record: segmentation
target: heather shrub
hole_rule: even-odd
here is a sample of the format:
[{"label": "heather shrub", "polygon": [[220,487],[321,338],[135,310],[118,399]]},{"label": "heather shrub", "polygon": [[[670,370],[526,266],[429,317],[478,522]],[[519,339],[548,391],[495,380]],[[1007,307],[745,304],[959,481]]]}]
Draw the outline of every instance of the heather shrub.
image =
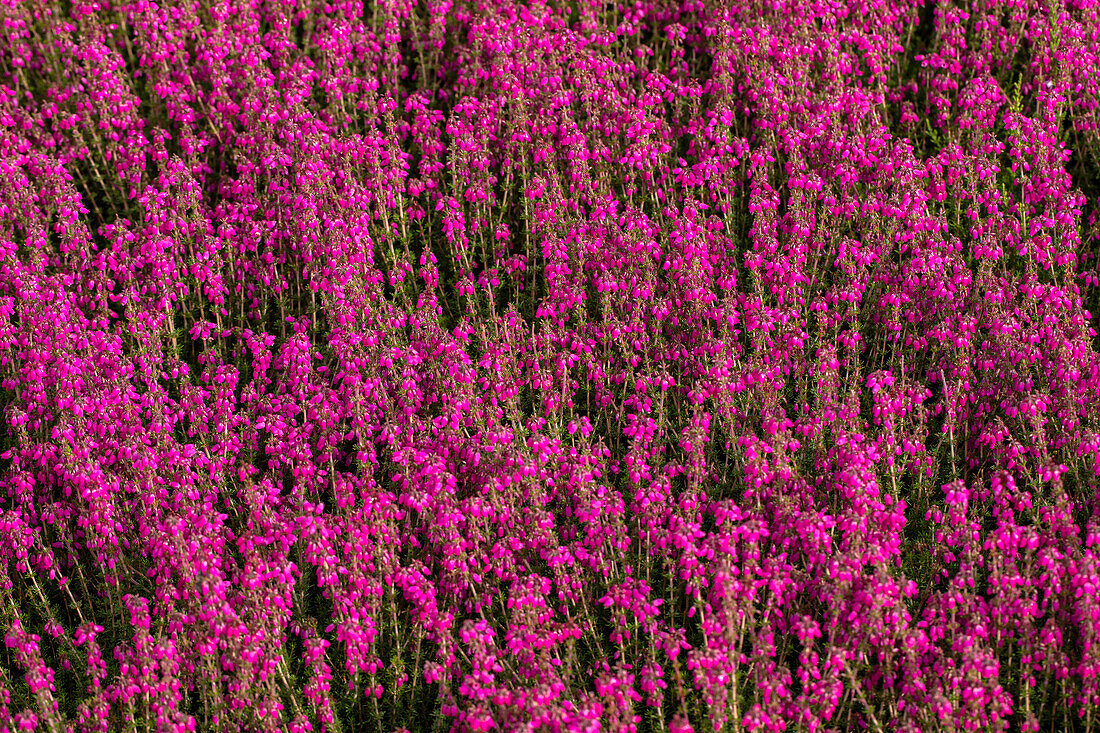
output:
[{"label": "heather shrub", "polygon": [[0,1],[0,558],[0,723],[11,730],[560,731],[1092,730],[1098,710],[1100,363],[1097,358],[1098,12],[1092,3],[876,3],[288,2],[284,0]]}]

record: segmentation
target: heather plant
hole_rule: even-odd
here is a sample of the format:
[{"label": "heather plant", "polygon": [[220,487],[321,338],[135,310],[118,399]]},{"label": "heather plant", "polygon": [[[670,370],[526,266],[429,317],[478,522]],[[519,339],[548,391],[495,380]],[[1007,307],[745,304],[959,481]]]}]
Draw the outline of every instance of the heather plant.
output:
[{"label": "heather plant", "polygon": [[0,388],[1,724],[13,730],[556,730],[1092,730],[1097,716],[1097,487],[1100,475],[1100,364],[1097,360],[1097,12],[1091,3],[874,3],[291,2],[242,0],[5,2],[0,5]]}]

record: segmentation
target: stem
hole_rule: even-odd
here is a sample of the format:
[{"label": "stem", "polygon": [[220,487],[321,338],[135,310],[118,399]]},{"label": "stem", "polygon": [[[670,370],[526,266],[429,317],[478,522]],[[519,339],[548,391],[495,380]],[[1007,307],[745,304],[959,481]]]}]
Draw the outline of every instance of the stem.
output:
[{"label": "stem", "polygon": [[882,733],[884,729],[877,719],[862,690],[861,690],[851,669],[845,660],[844,665],[844,669],[849,679],[852,686],[852,690],[856,695],[866,711],[871,720],[873,730]]}]

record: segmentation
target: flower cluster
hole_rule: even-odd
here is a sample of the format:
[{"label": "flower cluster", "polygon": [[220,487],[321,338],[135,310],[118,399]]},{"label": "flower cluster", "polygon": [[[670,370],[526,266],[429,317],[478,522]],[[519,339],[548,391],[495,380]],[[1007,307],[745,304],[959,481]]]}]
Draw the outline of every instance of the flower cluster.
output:
[{"label": "flower cluster", "polygon": [[1091,3],[824,2],[587,2],[487,0],[0,0],[0,630],[0,725],[17,730],[741,730],[1033,730],[1091,725],[1100,707],[1100,371],[1094,315],[1100,306],[1100,10]]}]

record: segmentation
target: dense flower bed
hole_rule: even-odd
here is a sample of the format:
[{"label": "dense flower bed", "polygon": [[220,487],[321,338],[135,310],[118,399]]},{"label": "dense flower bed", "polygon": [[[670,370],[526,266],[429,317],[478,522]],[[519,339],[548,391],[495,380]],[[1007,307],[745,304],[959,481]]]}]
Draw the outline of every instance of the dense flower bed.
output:
[{"label": "dense flower bed", "polygon": [[1100,366],[1095,326],[1100,160],[1100,6],[1093,0],[947,2],[457,0],[0,0],[0,558],[0,725],[16,730],[559,731],[1092,730],[1100,718]]}]

